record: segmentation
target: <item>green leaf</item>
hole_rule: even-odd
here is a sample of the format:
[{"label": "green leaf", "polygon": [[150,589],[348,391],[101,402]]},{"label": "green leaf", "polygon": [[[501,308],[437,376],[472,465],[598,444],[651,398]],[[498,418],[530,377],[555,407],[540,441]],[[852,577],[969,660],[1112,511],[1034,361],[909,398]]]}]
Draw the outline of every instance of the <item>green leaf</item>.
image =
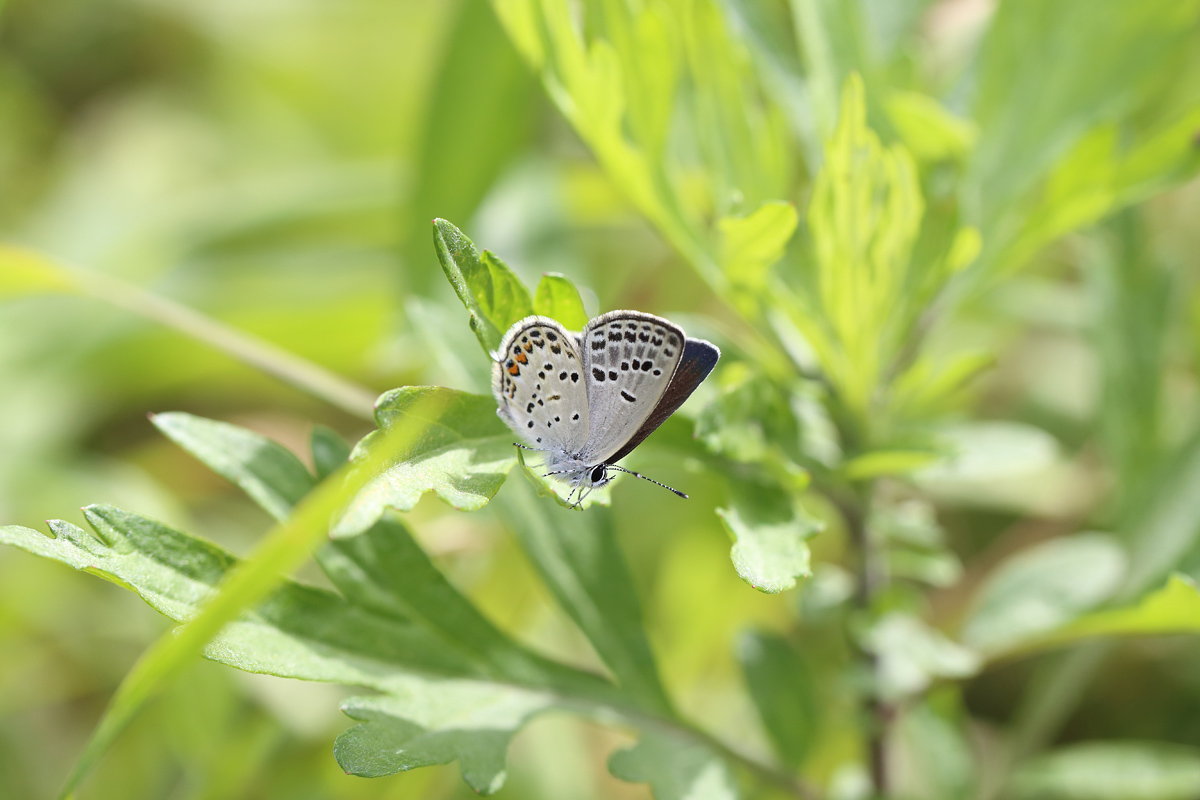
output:
[{"label": "green leaf", "polygon": [[351,459],[358,461],[368,456],[391,428],[407,422],[413,409],[419,406],[427,417],[419,418],[426,426],[425,434],[396,456],[355,495],[334,525],[332,537],[352,536],[370,527],[388,508],[410,511],[425,492],[434,491],[438,497],[460,511],[482,508],[495,494],[516,462],[513,434],[496,415],[494,399],[438,387],[400,387],[381,396],[376,405],[376,420],[380,430],[367,435],[357,446]]},{"label": "green leaf", "polygon": [[1116,590],[1125,573],[1126,559],[1120,546],[1109,536],[1092,533],[1054,539],[1021,552],[998,567],[985,583],[963,628],[962,637],[967,644],[988,652],[999,652],[1059,628],[1105,600]]},{"label": "green leaf", "polygon": [[574,284],[566,277],[557,273],[547,273],[542,276],[535,293],[533,304],[534,313],[553,318],[570,331],[580,331],[587,324],[588,318],[578,291]]},{"label": "green leaf", "polygon": [[930,465],[939,459],[939,454],[935,452],[915,450],[880,450],[866,453],[849,460],[842,465],[841,471],[846,480],[861,481],[887,476],[904,475]]},{"label": "green leaf", "polygon": [[1190,800],[1200,794],[1200,750],[1154,742],[1132,742],[1110,741],[1083,743],[1061,748],[1033,759],[1016,770],[1009,787],[1013,797],[1031,800]]},{"label": "green leaf", "polygon": [[718,395],[701,409],[696,420],[695,435],[708,449],[733,461],[744,463],[759,463],[768,459],[772,453],[782,451],[793,463],[802,459],[799,449],[801,433],[788,398],[784,391],[763,376],[748,372],[738,375],[736,366],[728,369],[721,376],[723,384]]},{"label": "green leaf", "polygon": [[807,663],[788,640],[774,634],[755,632],[743,635],[738,643],[737,654],[749,690],[760,718],[777,753],[785,764],[799,770],[814,741],[818,728],[818,708],[814,693],[813,677]]},{"label": "green leaf", "polygon": [[77,290],[75,279],[62,267],[48,258],[35,251],[0,243],[0,297],[47,293],[73,292]]},{"label": "green leaf", "polygon": [[863,640],[863,647],[878,656],[879,661],[877,690],[884,699],[895,700],[914,695],[926,689],[935,678],[961,679],[976,674],[981,664],[981,659],[974,651],[952,641],[919,619],[904,612],[893,611],[887,613],[868,631]]},{"label": "green leaf", "polygon": [[532,481],[512,480],[498,500],[497,512],[516,536],[555,598],[593,645],[595,651],[612,672],[622,690],[642,707],[666,713],[670,708],[646,634],[636,586],[615,539],[610,512],[599,505],[582,512],[563,508],[550,498],[539,497]]},{"label": "green leaf", "polygon": [[421,684],[404,697],[387,696],[350,698],[343,705],[343,712],[362,723],[339,735],[333,750],[339,765],[349,774],[367,777],[378,777],[425,766],[458,761],[464,779],[476,793],[488,795],[500,790],[506,778],[506,753],[512,737],[532,716],[552,706],[552,696],[491,684],[457,681],[438,684]]},{"label": "green leaf", "polygon": [[1184,633],[1200,633],[1200,593],[1195,582],[1186,576],[1175,574],[1170,577],[1165,587],[1149,594],[1135,606],[1099,611],[1081,617],[1051,635],[1050,642],[1057,643],[1085,637],[1106,636],[1155,635]]},{"label": "green leaf", "polygon": [[310,450],[318,480],[323,480],[340,468],[348,461],[351,451],[351,447],[337,432],[326,426],[318,424],[313,427],[310,437]]},{"label": "green leaf", "polygon": [[779,593],[795,586],[796,578],[811,575],[810,554],[806,540],[822,529],[823,524],[805,511],[791,495],[778,488],[738,481],[734,484],[729,508],[718,508],[717,513],[734,541],[730,556],[738,575],[748,584],[764,593]]},{"label": "green leaf", "polygon": [[852,74],[867,67],[865,39],[859,4],[838,2],[834,0],[791,0],[797,40],[800,45],[805,71],[806,87],[810,96],[811,112],[816,119],[818,130],[822,139],[829,139],[838,120],[838,94]]},{"label": "green leaf", "polygon": [[739,796],[736,783],[724,762],[704,746],[678,740],[665,734],[645,734],[633,748],[614,753],[609,760],[609,770],[615,777],[628,782],[649,784],[656,800],[734,800]]},{"label": "green leaf", "polygon": [[[334,593],[285,581],[261,605],[225,627],[203,650],[205,657],[243,670],[288,677],[391,689],[393,676],[412,671],[435,675],[466,676],[478,673],[479,669],[420,626],[400,616],[382,616],[356,607]],[[0,541],[106,579],[137,593],[146,603],[171,619],[182,622],[196,616],[239,561],[231,554],[212,544],[141,516],[109,506],[88,506],[83,513],[99,539],[70,524],[58,521],[51,522],[53,538],[19,526],[0,528]]]},{"label": "green leaf", "polygon": [[724,217],[718,223],[720,238],[720,264],[732,283],[760,291],[765,283],[767,270],[781,258],[798,225],[798,212],[793,204],[779,201],[765,203],[749,215],[741,217]]},{"label": "green leaf", "polygon": [[894,726],[895,733],[893,758],[909,767],[897,776],[894,791],[897,797],[936,798],[943,800],[962,800],[974,796],[976,768],[970,743],[967,738],[965,727],[936,713],[929,702],[921,702],[904,708]]},{"label": "green leaf", "polygon": [[886,100],[887,113],[897,133],[907,148],[917,159],[925,161],[955,160],[964,159],[974,145],[978,132],[972,123],[955,116],[933,98],[919,92],[907,91],[895,91]]},{"label": "green leaf", "polygon": [[289,517],[292,507],[314,486],[315,481],[302,462],[287,449],[265,437],[240,427],[179,412],[169,412],[151,416],[151,422],[166,436],[219,474],[239,487],[274,518],[281,521]]},{"label": "green leaf", "polygon": [[470,325],[484,350],[489,353],[496,350],[504,333],[516,321],[533,313],[533,305],[528,291],[520,280],[500,259],[486,251],[481,255],[470,240],[457,228],[445,220],[437,219],[434,223],[434,243],[442,268],[455,291],[470,314]]}]

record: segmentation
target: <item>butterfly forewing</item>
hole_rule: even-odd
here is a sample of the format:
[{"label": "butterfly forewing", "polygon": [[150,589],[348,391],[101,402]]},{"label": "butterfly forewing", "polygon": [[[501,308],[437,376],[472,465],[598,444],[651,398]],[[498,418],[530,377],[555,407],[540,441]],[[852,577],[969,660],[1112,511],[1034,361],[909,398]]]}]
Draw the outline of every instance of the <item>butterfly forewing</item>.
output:
[{"label": "butterfly forewing", "polygon": [[532,446],[576,453],[583,449],[587,441],[589,427],[588,400],[584,367],[575,336],[551,318],[534,316],[523,319],[510,328],[500,345],[493,368],[493,389],[501,417]]},{"label": "butterfly forewing", "polygon": [[609,463],[643,427],[667,390],[683,352],[685,337],[682,329],[666,320],[646,313],[627,311],[614,311],[592,320],[581,334],[582,359],[585,372],[590,413],[587,443],[582,457],[591,464]]}]

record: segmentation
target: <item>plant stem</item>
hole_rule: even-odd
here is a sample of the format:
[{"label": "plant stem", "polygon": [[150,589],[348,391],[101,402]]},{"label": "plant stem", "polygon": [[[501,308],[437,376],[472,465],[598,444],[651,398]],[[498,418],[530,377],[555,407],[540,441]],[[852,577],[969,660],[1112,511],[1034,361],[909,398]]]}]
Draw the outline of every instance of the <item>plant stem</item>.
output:
[{"label": "plant stem", "polygon": [[[856,604],[861,611],[869,613],[880,590],[886,580],[880,549],[867,528],[865,511],[874,485],[869,483],[865,488],[856,493],[852,501],[839,503],[846,522],[850,540],[858,553],[856,596]],[[880,698],[877,686],[878,657],[874,654],[860,648],[860,658],[867,671],[872,677],[871,686],[862,704],[867,721],[867,751],[870,777],[874,798],[888,798],[890,789],[887,744],[888,729],[895,710],[891,705]]]},{"label": "plant stem", "polygon": [[82,292],[147,319],[165,325],[206,344],[245,364],[275,377],[354,416],[373,421],[374,394],[330,371],[264,340],[231,327],[196,310],[107,275],[85,270],[69,270],[65,272]]}]

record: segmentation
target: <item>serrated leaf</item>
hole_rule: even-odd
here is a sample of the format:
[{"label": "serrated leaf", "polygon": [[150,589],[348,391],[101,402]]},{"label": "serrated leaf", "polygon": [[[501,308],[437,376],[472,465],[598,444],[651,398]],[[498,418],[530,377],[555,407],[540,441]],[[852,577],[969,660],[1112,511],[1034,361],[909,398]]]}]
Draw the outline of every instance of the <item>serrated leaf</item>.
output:
[{"label": "serrated leaf", "polygon": [[904,612],[894,611],[884,615],[863,638],[863,647],[878,656],[877,689],[880,696],[891,701],[914,695],[924,690],[936,678],[961,679],[975,674],[983,661],[974,651],[951,640],[919,619]]},{"label": "serrated leaf", "polygon": [[705,746],[677,740],[665,734],[644,734],[635,747],[613,753],[608,762],[609,771],[616,777],[626,782],[650,784],[655,800],[735,800],[739,795],[736,784],[725,763]]},{"label": "serrated leaf", "polygon": [[372,778],[426,766],[458,761],[464,780],[479,794],[489,795],[501,789],[506,777],[506,754],[513,735],[534,715],[552,706],[552,696],[493,684],[459,681],[425,685],[404,697],[388,696],[350,698],[343,705],[343,712],[361,723],[341,734],[334,744],[334,754],[340,766],[349,774]]},{"label": "serrated leaf", "polygon": [[822,529],[823,523],[810,515],[787,493],[777,488],[739,482],[732,493],[730,508],[718,508],[717,513],[735,542],[731,550],[731,559],[739,577],[756,589],[768,593],[777,593],[794,587],[797,577],[806,577],[811,574],[810,553],[806,540]]},{"label": "serrated leaf", "polygon": [[767,270],[781,258],[798,225],[799,217],[795,205],[786,202],[777,201],[765,203],[753,212],[743,217],[724,217],[717,223],[720,237],[720,264],[732,283],[758,290],[763,287]]},{"label": "serrated leaf", "polygon": [[76,282],[70,274],[59,265],[43,255],[35,251],[4,244],[0,244],[0,297],[13,296],[51,292],[71,292],[77,290]]},{"label": "serrated leaf", "polygon": [[351,447],[337,432],[326,426],[318,424],[313,427],[310,437],[310,451],[318,480],[323,480],[340,468],[348,461],[351,451]]},{"label": "serrated leaf", "polygon": [[1200,752],[1193,748],[1154,742],[1105,741],[1076,744],[1036,757],[1016,770],[1009,787],[1012,797],[1028,800],[1190,800],[1200,794]]},{"label": "serrated leaf", "polygon": [[292,508],[315,484],[313,477],[301,461],[283,446],[261,435],[237,426],[179,412],[169,412],[151,416],[151,422],[165,435],[223,477],[235,484],[278,521],[289,517]]},{"label": "serrated leaf", "polygon": [[587,324],[588,318],[577,288],[569,279],[559,273],[547,273],[542,276],[535,293],[533,304],[533,312],[539,315],[547,316],[556,320],[569,330],[578,332]]},{"label": "serrated leaf", "polygon": [[1125,573],[1126,561],[1123,550],[1110,536],[1092,533],[1054,539],[1021,552],[1000,565],[985,583],[963,628],[962,640],[973,647],[992,652],[1004,650],[1059,628],[1105,600],[1116,590]]},{"label": "serrated leaf", "polygon": [[746,634],[739,641],[736,654],[756,709],[776,751],[784,763],[796,770],[801,766],[812,745],[817,729],[817,707],[812,676],[807,664],[789,641],[774,634],[755,632]]},{"label": "serrated leaf", "polygon": [[365,486],[350,502],[334,525],[331,534],[334,538],[354,535],[368,528],[389,508],[405,512],[414,507],[424,492],[433,491],[441,499],[460,511],[482,508],[495,494],[516,462],[513,434],[495,414],[495,401],[490,397],[469,394],[439,387],[400,387],[381,396],[376,405],[376,420],[380,430],[367,435],[355,449],[352,460],[365,458],[392,427],[404,421],[409,411],[419,405],[429,416],[423,420],[427,425],[424,435],[398,455],[382,472],[368,480]]},{"label": "serrated leaf", "polygon": [[[334,593],[285,581],[262,605],[226,626],[204,649],[205,657],[251,672],[388,689],[393,676],[415,670],[425,674],[456,676],[476,675],[478,669],[412,621],[397,616],[385,617],[355,607]],[[0,528],[0,542],[102,577],[133,591],[159,612],[176,621],[189,620],[211,597],[238,560],[219,547],[145,517],[108,506],[88,506],[83,512],[100,539],[60,520],[52,523],[53,538],[18,526]]]},{"label": "serrated leaf", "polygon": [[532,313],[532,301],[525,286],[497,256],[487,252],[479,253],[472,242],[457,228],[446,220],[436,219],[434,223],[434,243],[442,268],[455,291],[470,314],[470,324],[485,352],[491,353],[497,348],[504,333],[516,321]]},{"label": "serrated leaf", "polygon": [[801,440],[800,430],[788,398],[774,383],[759,375],[747,374],[726,379],[718,395],[701,409],[696,420],[695,435],[710,451],[740,463],[758,463],[766,460],[776,447],[794,462],[800,460],[799,444]]}]

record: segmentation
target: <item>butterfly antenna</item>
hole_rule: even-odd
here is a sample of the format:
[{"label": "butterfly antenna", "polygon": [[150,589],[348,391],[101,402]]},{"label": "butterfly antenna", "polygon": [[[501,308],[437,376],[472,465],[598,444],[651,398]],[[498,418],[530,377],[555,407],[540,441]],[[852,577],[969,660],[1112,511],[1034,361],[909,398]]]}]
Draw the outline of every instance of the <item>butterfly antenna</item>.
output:
[{"label": "butterfly antenna", "polygon": [[534,451],[539,452],[549,452],[552,448],[535,448],[519,443],[511,443],[516,447],[526,450]]},{"label": "butterfly antenna", "polygon": [[646,480],[670,491],[683,499],[688,499],[688,495],[663,483],[656,481],[646,476],[634,471],[626,469],[622,467],[609,464],[607,468],[630,474],[638,478]]}]

